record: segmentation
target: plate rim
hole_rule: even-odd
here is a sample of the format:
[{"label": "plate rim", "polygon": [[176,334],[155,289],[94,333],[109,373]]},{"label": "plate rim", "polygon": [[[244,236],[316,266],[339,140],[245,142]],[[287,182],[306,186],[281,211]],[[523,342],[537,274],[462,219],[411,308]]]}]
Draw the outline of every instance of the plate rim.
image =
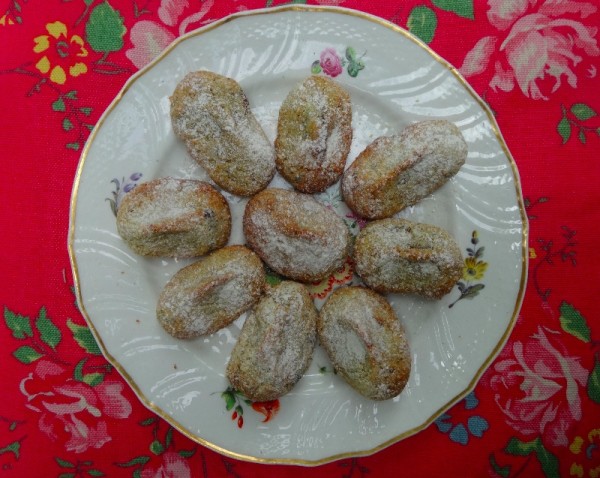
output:
[{"label": "plate rim", "polygon": [[[101,115],[89,136],[81,153],[73,182],[69,210],[69,224],[67,246],[73,279],[77,306],[99,346],[104,357],[119,373],[143,405],[164,420],[189,439],[218,453],[236,459],[252,463],[290,465],[317,466],[347,458],[368,456],[376,453],[408,437],[416,434],[428,427],[444,412],[473,391],[482,376],[498,355],[508,340],[516,323],[524,298],[528,274],[528,251],[529,225],[525,207],[519,171],[490,108],[481,98],[456,68],[422,41],[407,30],[383,18],[361,11],[344,7],[332,6],[291,4],[274,7],[262,8],[233,13],[204,26],[186,33],[178,37],[148,64],[129,77],[120,90]],[[519,280],[519,288],[510,320],[499,341],[478,369],[471,380],[464,389],[431,414],[429,418],[419,425],[403,432],[369,449],[338,453],[314,460],[295,458],[267,458],[236,452],[213,443],[187,430],[185,426],[162,409],[143,393],[134,379],[108,350],[87,312],[84,305],[80,279],[74,245],[76,232],[75,220],[77,209],[79,188],[82,174],[91,145],[106,119],[112,112],[132,85],[160,62],[180,44],[190,38],[201,35],[239,18],[281,13],[282,12],[325,12],[351,16],[375,23],[403,36],[425,50],[436,61],[449,71],[467,91],[484,112],[503,151],[510,163],[521,221],[521,276]]]}]

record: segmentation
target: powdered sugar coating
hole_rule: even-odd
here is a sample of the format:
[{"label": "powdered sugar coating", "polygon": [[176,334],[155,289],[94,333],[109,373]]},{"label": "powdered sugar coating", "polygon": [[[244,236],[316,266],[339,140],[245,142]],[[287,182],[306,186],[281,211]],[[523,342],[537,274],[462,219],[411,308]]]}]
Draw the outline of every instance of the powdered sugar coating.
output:
[{"label": "powdered sugar coating", "polygon": [[187,74],[177,86],[171,98],[171,118],[174,132],[185,144],[193,159],[197,161],[220,187],[234,194],[242,196],[250,196],[265,188],[273,177],[275,170],[275,155],[273,147],[250,109],[248,100],[240,85],[234,80],[208,71],[200,71]]},{"label": "powdered sugar coating", "polygon": [[153,180],[139,185],[124,197],[117,212],[117,230],[121,236],[137,254],[151,256],[186,257],[200,256],[225,245],[228,241],[231,230],[231,216],[228,203],[219,191],[207,183],[195,180],[179,179],[167,177]]},{"label": "powdered sugar coating", "polygon": [[426,297],[439,299],[450,291],[462,275],[463,261],[459,246],[447,231],[439,227],[396,218],[391,218],[371,222],[357,236],[354,247],[353,256],[357,273],[370,288],[382,293],[389,292],[416,294]]},{"label": "powdered sugar coating", "polygon": [[343,172],[352,141],[352,114],[349,94],[333,80],[320,76],[311,76],[293,88],[284,101],[279,112],[277,135],[275,143],[277,171],[298,190],[305,193],[321,192],[339,179]]},{"label": "powdered sugar coating", "polygon": [[243,221],[243,230],[248,244],[273,270],[286,277],[303,282],[312,282],[322,279],[341,267],[349,254],[350,242],[350,234],[343,220],[334,212],[307,195],[278,188],[269,188],[254,196],[246,206]]},{"label": "powdered sugar coating", "polygon": [[321,309],[317,324],[318,335],[320,342],[326,350],[337,372],[357,391],[368,398],[376,400],[384,400],[392,398],[401,393],[408,380],[411,366],[409,349],[402,325],[396,316],[390,304],[380,295],[368,289],[360,287],[344,287],[333,292]]},{"label": "powdered sugar coating", "polygon": [[203,260],[194,263],[178,271],[164,287],[159,298],[157,308],[157,318],[167,332],[177,338],[193,338],[210,334],[228,325],[254,304],[259,298],[265,286],[265,272],[261,261],[252,251],[242,246],[228,246],[212,253]]},{"label": "powdered sugar coating", "polygon": [[397,135],[377,138],[361,153],[344,174],[342,182],[342,194],[348,206],[354,211],[365,218],[374,219],[388,217],[419,201],[440,187],[456,174],[467,158],[467,145],[459,129],[447,120],[428,120],[410,125]]},{"label": "powdered sugar coating", "polygon": [[254,401],[266,401],[273,400],[287,393],[299,381],[310,364],[316,341],[316,331],[317,311],[305,286],[296,282],[284,281],[267,291],[246,319],[237,342],[232,351],[226,373],[229,380],[235,389],[242,391],[246,397]]}]

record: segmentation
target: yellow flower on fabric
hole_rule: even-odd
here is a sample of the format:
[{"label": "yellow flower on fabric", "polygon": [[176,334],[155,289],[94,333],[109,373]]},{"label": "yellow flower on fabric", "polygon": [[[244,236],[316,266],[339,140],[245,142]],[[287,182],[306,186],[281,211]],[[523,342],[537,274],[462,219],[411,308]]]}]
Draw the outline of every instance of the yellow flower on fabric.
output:
[{"label": "yellow flower on fabric", "polygon": [[483,278],[485,272],[488,266],[487,262],[479,261],[473,257],[466,257],[463,268],[463,279],[467,281],[479,280]]},{"label": "yellow flower on fabric", "polygon": [[6,14],[0,17],[0,26],[13,25],[14,25],[14,21]]},{"label": "yellow flower on fabric", "polygon": [[36,53],[42,53],[43,55],[37,62],[35,66],[38,71],[45,75],[49,76],[50,81],[63,85],[67,80],[68,76],[76,77],[88,71],[87,65],[78,59],[88,57],[88,51],[85,47],[85,41],[78,35],[73,35],[69,36],[66,25],[63,22],[57,21],[46,24],[46,30],[48,34],[40,35],[34,39],[33,51]]}]

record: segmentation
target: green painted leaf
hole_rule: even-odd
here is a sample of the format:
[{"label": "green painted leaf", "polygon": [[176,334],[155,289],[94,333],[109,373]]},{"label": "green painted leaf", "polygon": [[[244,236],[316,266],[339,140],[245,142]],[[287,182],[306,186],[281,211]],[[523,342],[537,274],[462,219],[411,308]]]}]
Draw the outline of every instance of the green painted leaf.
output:
[{"label": "green painted leaf", "polygon": [[16,441],[2,448],[0,448],[0,455],[8,453],[11,453],[18,459],[20,455],[20,442]]},{"label": "green painted leaf", "polygon": [[78,142],[70,142],[72,143],[67,143],[66,146],[67,149],[71,149],[75,151],[78,151],[80,148],[80,143]]},{"label": "green painted leaf", "polygon": [[76,324],[69,319],[66,324],[73,334],[73,337],[78,344],[87,352],[93,355],[101,355],[101,351],[98,345],[89,328],[87,327]]},{"label": "green painted leaf", "polygon": [[433,39],[437,25],[437,16],[433,10],[425,6],[415,6],[410,13],[407,22],[407,27],[409,31],[426,43],[430,43]]},{"label": "green painted leaf", "polygon": [[356,61],[356,52],[354,48],[349,46],[349,47],[346,48],[345,55],[349,62],[350,61]]},{"label": "green painted leaf", "polygon": [[24,339],[27,337],[32,337],[33,335],[30,321],[29,317],[23,316],[15,313],[11,311],[5,306],[4,311],[4,316],[5,322],[8,327],[12,332],[13,336],[18,339]]},{"label": "green painted leaf", "polygon": [[600,405],[600,360],[596,356],[594,367],[590,374],[588,378],[587,387],[587,393],[589,398],[596,403]]},{"label": "green painted leaf", "polygon": [[470,19],[474,19],[473,4],[473,0],[432,0],[434,5],[443,10],[452,12],[462,17]]},{"label": "green painted leaf", "polygon": [[316,60],[312,63],[311,68],[311,73],[314,74],[319,74],[322,70],[319,60]]},{"label": "green painted leaf", "polygon": [[86,25],[86,34],[87,40],[93,50],[97,52],[112,52],[120,50],[123,46],[123,37],[127,30],[124,24],[123,18],[118,11],[113,8],[109,3],[105,1],[94,8],[90,15]]},{"label": "green painted leaf", "polygon": [[66,131],[70,131],[74,127],[72,122],[67,118],[64,118],[62,124],[63,130]]},{"label": "green painted leaf", "polygon": [[29,364],[37,360],[43,356],[39,353],[36,350],[29,346],[22,346],[13,352],[13,356],[22,363]]},{"label": "green painted leaf", "polygon": [[489,455],[489,461],[490,465],[496,474],[497,474],[503,478],[507,478],[510,474],[511,468],[509,465],[503,467],[498,464],[493,453]]},{"label": "green painted leaf", "polygon": [[221,394],[221,397],[225,400],[226,406],[226,410],[230,411],[234,407],[236,402],[234,394],[230,391],[226,391]]},{"label": "green painted leaf", "polygon": [[98,385],[103,382],[104,378],[104,375],[100,373],[88,373],[90,374],[85,374],[82,381],[93,387]]},{"label": "green painted leaf", "polygon": [[571,135],[571,127],[570,123],[566,117],[563,117],[557,126],[557,130],[560,135],[563,139],[562,144],[565,144],[569,139]]},{"label": "green painted leaf", "polygon": [[55,350],[57,345],[60,343],[62,336],[60,331],[46,315],[46,311],[44,307],[42,307],[39,313],[35,323],[36,327],[40,334],[42,341],[48,345]]},{"label": "green painted leaf", "polygon": [[158,455],[162,454],[165,450],[165,449],[161,442],[157,440],[155,440],[150,444],[149,448],[152,453],[156,455]]},{"label": "green painted leaf", "polygon": [[144,455],[133,458],[133,459],[126,462],[120,463],[115,463],[117,466],[122,467],[130,467],[138,465],[143,465],[150,461],[150,457],[148,456],[142,456]]},{"label": "green painted leaf", "polygon": [[560,323],[563,330],[576,337],[584,342],[589,343],[591,338],[590,335],[590,330],[585,318],[581,314],[581,313],[570,304],[565,301],[563,301],[559,308],[560,314]]},{"label": "green painted leaf", "polygon": [[66,460],[60,459],[62,458],[55,457],[55,460],[59,465],[60,466],[64,468],[75,468],[75,465],[72,463]]},{"label": "green painted leaf", "polygon": [[592,108],[587,105],[583,103],[576,103],[571,106],[570,110],[573,115],[578,119],[583,121],[591,118],[597,115],[597,114]]}]

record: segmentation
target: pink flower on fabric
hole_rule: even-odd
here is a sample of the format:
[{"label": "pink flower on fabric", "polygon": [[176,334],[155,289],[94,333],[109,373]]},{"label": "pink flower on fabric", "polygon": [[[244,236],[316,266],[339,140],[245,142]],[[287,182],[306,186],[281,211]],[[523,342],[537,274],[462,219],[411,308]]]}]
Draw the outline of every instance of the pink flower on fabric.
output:
[{"label": "pink flower on fabric", "polygon": [[551,335],[538,326],[538,331],[525,343],[518,341],[512,344],[494,364],[490,383],[496,402],[507,418],[507,423],[516,430],[526,435],[542,434],[545,441],[556,446],[567,446],[569,442],[566,432],[574,422],[581,420],[582,414],[580,394],[580,387],[585,388],[589,373],[579,362],[578,358],[567,355],[565,350],[559,350],[560,346],[558,341],[553,341]]},{"label": "pink flower on fabric", "polygon": [[163,464],[157,469],[149,469],[147,468],[142,471],[141,478],[191,478],[191,470],[186,460],[177,453],[173,452],[166,452],[161,455],[163,459]]},{"label": "pink flower on fabric", "polygon": [[138,68],[144,67],[160,54],[175,38],[173,34],[157,23],[143,19],[132,26],[130,36],[133,47],[127,50],[125,54],[132,63]]},{"label": "pink flower on fabric", "polygon": [[326,48],[321,52],[320,57],[320,65],[324,73],[332,77],[335,77],[342,73],[343,70],[341,61],[334,48]]},{"label": "pink flower on fabric", "polygon": [[39,423],[40,430],[53,440],[63,442],[66,450],[76,453],[83,453],[89,448],[100,448],[112,439],[108,433],[107,419],[123,419],[129,417],[132,411],[131,403],[122,395],[123,383],[107,380],[95,386],[72,379],[65,368],[49,361],[41,360],[37,364],[35,370],[21,381],[20,388],[27,399],[27,407],[40,414]]},{"label": "pink flower on fabric", "polygon": [[567,0],[559,2],[552,0],[489,0],[488,20],[498,30],[498,34],[481,38],[466,56],[460,70],[465,77],[479,75],[489,69],[493,70],[490,85],[494,90],[512,91],[517,85],[525,96],[535,99],[548,99],[547,94],[555,92],[565,79],[571,87],[577,88],[577,76],[574,70],[584,59],[584,55],[591,57],[600,55],[596,36],[598,29],[593,26],[586,26],[581,20],[596,12],[597,7],[590,3]]}]

